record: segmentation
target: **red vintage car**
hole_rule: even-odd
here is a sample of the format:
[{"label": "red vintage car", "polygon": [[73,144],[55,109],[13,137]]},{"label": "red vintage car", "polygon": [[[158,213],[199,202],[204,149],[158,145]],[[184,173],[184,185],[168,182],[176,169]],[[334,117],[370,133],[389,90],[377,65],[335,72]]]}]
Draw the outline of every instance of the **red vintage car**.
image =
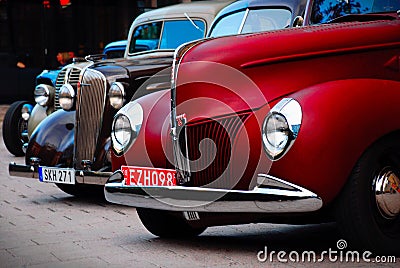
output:
[{"label": "red vintage car", "polygon": [[[262,33],[224,37],[189,43],[176,50],[173,68],[171,95],[148,95],[125,108],[126,114],[114,118],[113,134],[116,142],[113,163],[114,169],[126,163],[110,177],[105,187],[106,199],[112,202],[137,207],[138,215],[147,229],[157,236],[174,236],[197,235],[210,226],[256,222],[283,222],[298,223],[336,220],[350,246],[386,253],[398,253],[400,232],[400,121],[398,110],[400,103],[400,20],[397,12],[384,12],[400,10],[400,2],[392,1],[384,7],[360,0],[355,4],[351,1],[338,1],[335,7],[322,1],[310,1],[310,8],[314,11],[308,19],[310,24],[329,23]],[[154,141],[151,125],[157,122],[156,115],[165,113],[165,105],[158,105],[171,97],[171,141]],[[143,146],[147,151],[129,151],[137,145]],[[170,131],[166,123],[163,131]]]}]

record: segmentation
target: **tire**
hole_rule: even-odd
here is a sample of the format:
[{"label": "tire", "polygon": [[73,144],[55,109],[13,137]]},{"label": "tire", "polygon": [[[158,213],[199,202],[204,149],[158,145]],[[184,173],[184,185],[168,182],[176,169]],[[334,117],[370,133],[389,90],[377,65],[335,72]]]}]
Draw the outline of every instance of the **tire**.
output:
[{"label": "tire", "polygon": [[142,223],[148,231],[157,236],[164,238],[184,238],[197,236],[206,230],[207,227],[194,227],[190,226],[184,218],[177,215],[171,214],[171,212],[159,210],[150,209],[142,208],[137,208],[137,212],[140,219]]},{"label": "tire", "polygon": [[4,143],[8,151],[12,154],[16,156],[24,156],[25,154],[22,148],[24,143],[22,135],[22,131],[27,131],[27,125],[28,121],[25,121],[21,116],[21,110],[24,104],[31,104],[26,101],[17,101],[12,103],[6,113],[4,119],[2,129],[3,133],[3,137]]},{"label": "tire", "polygon": [[96,199],[100,198],[104,199],[104,186],[100,185],[84,185],[76,184],[78,185],[60,184],[56,183],[57,187],[64,192],[70,195],[80,198],[92,198]]},{"label": "tire", "polygon": [[[336,210],[336,216],[339,228],[350,246],[362,250],[368,250],[375,254],[400,254],[400,249],[400,183],[400,135],[396,134],[387,136],[372,145],[361,157],[356,164],[351,174],[338,199]],[[380,186],[382,182],[389,182],[394,180],[395,184],[387,183],[387,191],[382,191]]]}]

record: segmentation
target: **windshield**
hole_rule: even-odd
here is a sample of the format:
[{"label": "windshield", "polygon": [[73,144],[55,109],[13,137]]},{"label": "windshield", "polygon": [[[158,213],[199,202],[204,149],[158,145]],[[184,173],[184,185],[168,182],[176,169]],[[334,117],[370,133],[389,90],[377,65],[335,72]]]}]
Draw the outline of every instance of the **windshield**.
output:
[{"label": "windshield", "polygon": [[247,10],[247,12],[244,10],[230,14],[221,18],[218,22],[215,23],[212,30],[210,34],[211,37],[225,36],[228,35],[244,33],[252,33],[272,30],[285,28],[290,26],[291,17],[291,13],[289,10],[281,8],[266,8],[262,9]]},{"label": "windshield", "polygon": [[195,20],[184,19],[180,20],[176,20],[152,22],[138,26],[134,31],[129,48],[129,54],[142,51],[144,46],[150,50],[159,49],[175,49],[180,45],[186,42],[202,38],[204,37],[205,27],[205,23],[200,20]]},{"label": "windshield", "polygon": [[358,14],[375,13],[392,11],[396,11],[400,9],[400,0],[314,0],[312,12],[311,17],[311,22],[312,24],[328,22],[336,18],[350,14]]}]

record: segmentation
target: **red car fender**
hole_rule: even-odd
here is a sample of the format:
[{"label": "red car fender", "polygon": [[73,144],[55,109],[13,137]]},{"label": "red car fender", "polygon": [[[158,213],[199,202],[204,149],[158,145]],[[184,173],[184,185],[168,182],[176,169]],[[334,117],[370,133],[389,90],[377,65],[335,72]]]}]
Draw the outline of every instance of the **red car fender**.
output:
[{"label": "red car fender", "polygon": [[302,123],[299,134],[291,150],[281,159],[273,163],[270,174],[302,186],[318,194],[326,204],[330,202],[338,195],[357,161],[365,150],[374,142],[385,135],[400,130],[400,118],[399,114],[400,100],[400,82],[384,80],[364,79],[354,79],[350,80],[333,81],[313,86],[290,95],[301,104],[303,114]]},{"label": "red car fender", "polygon": [[143,108],[143,123],[137,139],[125,153],[119,156],[113,152],[112,157],[112,169],[115,170],[119,169],[121,165],[125,165],[151,167],[165,168],[168,167],[167,162],[168,159],[172,159],[172,142],[170,136],[170,90],[164,90],[149,94],[136,100]]}]

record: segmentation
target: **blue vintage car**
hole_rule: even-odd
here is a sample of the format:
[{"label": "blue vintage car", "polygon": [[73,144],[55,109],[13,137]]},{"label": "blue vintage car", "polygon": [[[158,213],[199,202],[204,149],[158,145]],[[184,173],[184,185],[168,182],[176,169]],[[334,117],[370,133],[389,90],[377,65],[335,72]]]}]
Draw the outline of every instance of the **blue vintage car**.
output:
[{"label": "blue vintage car", "polygon": [[[54,111],[54,105],[51,103],[54,98],[54,93],[52,89],[54,89],[56,84],[56,80],[61,68],[53,70],[43,70],[36,78],[36,86],[34,92],[34,96],[36,104],[35,106],[32,101],[16,101],[11,104],[5,115],[2,128],[4,144],[10,153],[16,156],[22,156],[25,154],[24,149],[24,144],[27,144],[29,140],[29,136],[40,122],[49,114]],[[103,57],[108,59],[122,57],[124,56],[127,40],[122,40],[109,43],[104,49],[103,53]],[[138,49],[145,50],[153,48],[151,43],[145,43],[141,44],[138,44]],[[37,91],[42,92],[47,92],[45,98],[41,95],[37,96]],[[35,112],[33,115],[32,112],[35,108]]]}]

